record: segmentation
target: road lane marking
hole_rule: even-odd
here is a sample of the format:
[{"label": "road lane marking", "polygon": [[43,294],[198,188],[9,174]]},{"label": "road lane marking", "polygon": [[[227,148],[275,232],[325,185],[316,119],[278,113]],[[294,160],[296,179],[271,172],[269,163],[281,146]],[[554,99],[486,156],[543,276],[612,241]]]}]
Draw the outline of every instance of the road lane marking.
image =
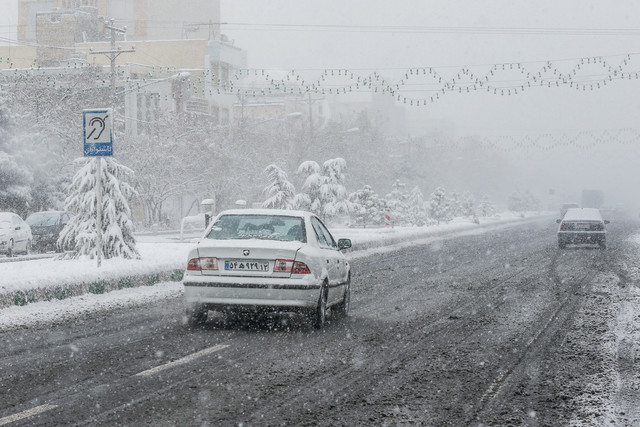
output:
[{"label": "road lane marking", "polygon": [[149,376],[169,368],[185,364],[190,362],[196,359],[221,350],[230,346],[228,345],[218,345],[200,351],[163,365],[160,365],[151,369],[143,371],[134,376]]},{"label": "road lane marking", "polygon": [[0,426],[15,422],[23,419],[31,417],[58,407],[57,405],[45,404],[19,413],[2,418],[0,418]]}]

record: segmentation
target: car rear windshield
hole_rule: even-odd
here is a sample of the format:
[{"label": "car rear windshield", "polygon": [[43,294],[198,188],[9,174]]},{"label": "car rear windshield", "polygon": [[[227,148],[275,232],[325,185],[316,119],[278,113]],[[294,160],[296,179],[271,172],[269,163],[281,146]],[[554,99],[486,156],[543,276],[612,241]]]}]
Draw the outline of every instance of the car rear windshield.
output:
[{"label": "car rear windshield", "polygon": [[59,220],[59,214],[54,213],[52,214],[33,214],[27,218],[26,222],[31,226],[49,226],[56,225]]},{"label": "car rear windshield", "polygon": [[303,218],[290,216],[278,215],[223,215],[215,222],[206,237],[212,239],[222,240],[237,239],[254,239],[287,241],[295,241],[306,242]]}]

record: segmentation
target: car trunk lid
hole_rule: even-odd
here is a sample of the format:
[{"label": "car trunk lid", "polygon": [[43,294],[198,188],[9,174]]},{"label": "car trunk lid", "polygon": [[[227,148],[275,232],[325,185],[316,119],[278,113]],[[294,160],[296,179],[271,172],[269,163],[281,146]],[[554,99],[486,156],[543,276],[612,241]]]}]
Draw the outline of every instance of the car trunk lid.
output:
[{"label": "car trunk lid", "polygon": [[289,277],[291,273],[274,272],[274,265],[277,260],[295,260],[298,250],[306,244],[298,241],[277,241],[256,239],[236,240],[221,240],[203,239],[198,246],[198,254],[200,258],[217,258],[218,270],[203,269],[202,274],[207,275],[262,277]]}]

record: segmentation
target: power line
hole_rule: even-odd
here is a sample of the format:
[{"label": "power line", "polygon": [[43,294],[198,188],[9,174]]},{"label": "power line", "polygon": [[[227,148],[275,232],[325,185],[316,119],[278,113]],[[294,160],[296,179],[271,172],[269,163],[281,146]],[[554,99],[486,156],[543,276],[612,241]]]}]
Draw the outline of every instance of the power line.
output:
[{"label": "power line", "polygon": [[346,25],[324,24],[295,24],[224,22],[217,22],[216,25],[222,25],[229,29],[259,31],[307,31],[330,32],[366,32],[381,33],[390,32],[440,34],[475,34],[498,35],[565,35],[588,36],[600,35],[607,36],[640,36],[640,29],[634,28],[623,29],[617,28],[578,28],[564,27],[549,28],[539,27],[463,27],[441,26],[408,26],[396,25],[392,26],[378,25]]}]

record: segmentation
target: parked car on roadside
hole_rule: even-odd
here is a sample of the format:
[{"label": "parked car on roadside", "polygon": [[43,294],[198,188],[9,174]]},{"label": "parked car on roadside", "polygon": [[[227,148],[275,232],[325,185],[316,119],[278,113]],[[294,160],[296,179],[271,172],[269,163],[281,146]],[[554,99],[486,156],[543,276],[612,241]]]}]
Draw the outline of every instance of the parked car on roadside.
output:
[{"label": "parked car on roadside", "polygon": [[0,212],[0,253],[5,254],[9,257],[11,257],[18,253],[28,254],[30,252],[33,239],[29,225],[22,220],[18,215],[10,212]]},{"label": "parked car on roadside", "polygon": [[210,310],[226,312],[285,311],[295,311],[307,314],[317,329],[323,327],[328,308],[344,315],[348,314],[350,303],[350,266],[341,250],[352,247],[350,239],[335,239],[320,219],[312,213],[300,211],[261,209],[240,209],[221,212],[206,229],[202,238],[189,253],[187,266],[183,280],[185,301],[191,324],[205,323]]},{"label": "parked car on roadside", "polygon": [[558,232],[558,245],[561,250],[569,244],[597,244],[602,249],[606,249],[606,229],[605,225],[611,222],[607,220],[603,220],[599,210],[595,208],[569,208],[563,218],[556,221],[559,225]]},{"label": "parked car on roadside", "polygon": [[33,249],[40,251],[54,251],[59,252],[62,250],[58,247],[57,242],[60,232],[73,216],[72,212],[60,211],[44,211],[31,214],[25,221],[31,228],[33,239]]}]

